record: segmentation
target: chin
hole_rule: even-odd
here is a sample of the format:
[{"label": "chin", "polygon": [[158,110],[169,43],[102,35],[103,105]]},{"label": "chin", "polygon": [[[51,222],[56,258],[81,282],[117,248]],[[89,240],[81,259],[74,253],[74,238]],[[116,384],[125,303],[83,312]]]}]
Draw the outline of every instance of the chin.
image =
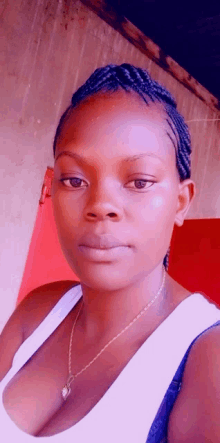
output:
[{"label": "chin", "polygon": [[[132,279],[130,274],[124,270],[124,272],[120,269],[113,269],[109,267],[108,271],[108,264],[101,264],[103,265],[98,264],[97,267],[93,264],[91,268],[87,265],[86,269],[75,267],[75,271],[80,280],[81,284],[91,288],[98,291],[113,292],[124,288],[132,283]],[[129,282],[127,277],[129,274]]]}]

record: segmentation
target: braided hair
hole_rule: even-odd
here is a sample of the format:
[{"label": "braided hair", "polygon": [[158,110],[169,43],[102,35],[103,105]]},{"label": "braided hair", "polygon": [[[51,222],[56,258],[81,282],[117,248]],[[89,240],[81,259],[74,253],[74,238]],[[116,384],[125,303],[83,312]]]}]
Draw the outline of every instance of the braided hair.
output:
[{"label": "braided hair", "polygon": [[[128,92],[133,91],[139,95],[148,106],[152,103],[158,103],[162,104],[166,114],[166,120],[170,127],[177,141],[175,150],[176,154],[176,165],[180,180],[181,181],[191,177],[191,164],[190,160],[191,148],[191,141],[188,128],[182,116],[177,110],[177,105],[175,100],[168,90],[152,79],[147,71],[127,63],[119,65],[112,64],[96,69],[92,75],[87,80],[72,96],[71,104],[61,117],[55,135],[53,145],[53,152],[55,157],[56,144],[63,127],[63,125],[70,115],[72,110],[80,103],[88,97],[92,96],[100,91],[105,92],[115,92],[122,89]],[[169,249],[163,261],[166,270],[168,267]]]}]

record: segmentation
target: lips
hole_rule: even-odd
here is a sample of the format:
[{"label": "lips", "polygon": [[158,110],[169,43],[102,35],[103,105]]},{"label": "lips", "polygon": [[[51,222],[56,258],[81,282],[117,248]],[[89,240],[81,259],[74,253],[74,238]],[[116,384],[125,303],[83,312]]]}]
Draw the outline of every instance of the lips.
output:
[{"label": "lips", "polygon": [[103,234],[99,236],[100,235],[91,234],[91,233],[85,235],[81,237],[79,244],[79,246],[86,246],[91,248],[102,249],[108,249],[117,247],[121,246],[125,246],[129,247],[129,245],[120,240],[116,238],[111,234]]}]

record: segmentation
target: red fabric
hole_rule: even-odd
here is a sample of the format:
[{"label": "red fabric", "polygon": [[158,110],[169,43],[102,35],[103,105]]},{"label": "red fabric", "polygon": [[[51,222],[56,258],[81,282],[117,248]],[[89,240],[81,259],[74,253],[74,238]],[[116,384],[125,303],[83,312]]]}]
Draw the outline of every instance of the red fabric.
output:
[{"label": "red fabric", "polygon": [[58,240],[50,195],[50,186],[53,173],[53,169],[47,168],[44,180],[35,224],[29,249],[25,267],[17,301],[17,304],[32,290],[47,283],[63,280],[79,280],[67,263]]},{"label": "red fabric", "polygon": [[220,305],[220,277],[219,273],[220,259],[220,219],[199,219],[195,220],[186,220],[181,228],[175,227],[172,238],[170,256],[169,274],[182,285],[193,292],[197,291],[202,292],[219,305]]},{"label": "red fabric", "polygon": [[[181,284],[192,292],[196,291],[203,292],[211,299],[220,305],[220,279],[219,275],[220,253],[220,219],[186,220],[180,229],[175,227],[172,239],[170,255],[169,274]],[[50,195],[50,191],[51,179],[53,175],[53,169],[48,167],[45,176],[37,215],[29,250],[17,302],[19,303],[30,291],[44,284],[61,280],[75,280],[79,281],[78,277],[72,271],[65,259],[58,240]]]}]

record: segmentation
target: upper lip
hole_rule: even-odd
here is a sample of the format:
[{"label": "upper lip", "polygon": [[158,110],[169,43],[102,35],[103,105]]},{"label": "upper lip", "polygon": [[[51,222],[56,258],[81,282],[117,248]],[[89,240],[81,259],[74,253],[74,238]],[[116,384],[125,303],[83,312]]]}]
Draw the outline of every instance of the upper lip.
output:
[{"label": "upper lip", "polygon": [[85,234],[85,235],[81,237],[80,241],[79,246],[85,246],[98,249],[107,249],[116,247],[121,246],[130,246],[122,241],[116,238],[111,234],[105,234],[99,235],[93,234],[89,233],[91,234]]}]

